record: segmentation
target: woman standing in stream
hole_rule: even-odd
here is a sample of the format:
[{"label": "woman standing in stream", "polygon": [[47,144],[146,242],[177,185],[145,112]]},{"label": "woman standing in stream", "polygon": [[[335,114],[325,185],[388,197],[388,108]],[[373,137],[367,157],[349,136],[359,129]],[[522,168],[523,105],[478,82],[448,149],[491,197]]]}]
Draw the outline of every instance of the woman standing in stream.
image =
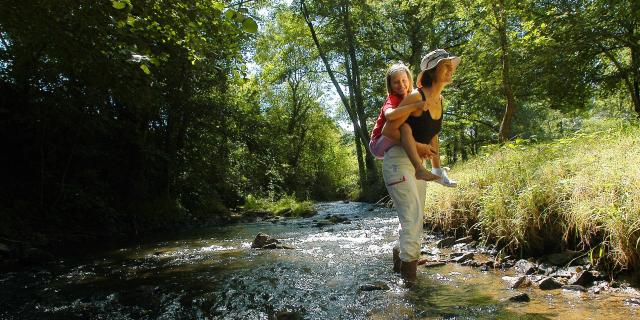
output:
[{"label": "woman standing in stream", "polygon": [[[410,285],[415,282],[420,253],[423,228],[423,220],[427,181],[416,179],[414,166],[401,145],[394,145],[385,152],[383,163],[383,175],[386,187],[392,199],[400,220],[399,243],[399,250],[394,250],[394,266],[398,266],[404,280]],[[418,88],[404,98],[403,103],[416,103],[421,101],[426,102],[426,107],[415,111],[406,119],[407,126],[403,126],[402,136],[410,135],[415,141],[430,145],[435,154],[431,159],[432,173],[441,177],[436,182],[451,187],[455,186],[455,182],[449,179],[446,171],[440,167],[438,135],[442,128],[443,100],[441,93],[445,86],[452,82],[452,76],[461,59],[442,49],[437,49],[428,53],[422,60],[420,65],[421,71],[417,77],[416,84]]]}]

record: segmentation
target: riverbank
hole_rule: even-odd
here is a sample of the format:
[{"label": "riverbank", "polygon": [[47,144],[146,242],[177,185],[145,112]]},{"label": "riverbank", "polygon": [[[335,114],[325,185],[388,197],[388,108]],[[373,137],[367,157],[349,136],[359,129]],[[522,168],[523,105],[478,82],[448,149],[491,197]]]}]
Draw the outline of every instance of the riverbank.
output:
[{"label": "riverbank", "polygon": [[168,211],[166,206],[142,206],[136,210],[137,214],[123,215],[96,215],[93,219],[87,215],[65,218],[45,217],[37,221],[13,221],[13,227],[4,224],[3,229],[12,228],[11,232],[0,236],[0,269],[14,269],[27,265],[36,265],[63,258],[83,255],[120,246],[129,246],[144,242],[155,237],[159,234],[174,234],[202,228],[226,226],[239,223],[253,222],[259,220],[277,220],[281,218],[310,217],[317,213],[311,201],[298,201],[290,197],[283,197],[276,202],[249,196],[244,206],[231,210],[219,207],[208,214],[193,215],[185,212]]},{"label": "riverbank", "polygon": [[570,250],[583,252],[595,268],[615,272],[640,270],[640,144],[640,130],[638,126],[615,121],[587,123],[583,129],[571,136],[551,142],[537,143],[517,139],[505,145],[486,148],[482,155],[452,168],[449,176],[459,181],[459,188],[451,189],[432,184],[427,199],[425,221],[430,227],[459,237],[471,235],[481,243],[492,244],[505,255],[520,257],[538,257],[552,253]]}]

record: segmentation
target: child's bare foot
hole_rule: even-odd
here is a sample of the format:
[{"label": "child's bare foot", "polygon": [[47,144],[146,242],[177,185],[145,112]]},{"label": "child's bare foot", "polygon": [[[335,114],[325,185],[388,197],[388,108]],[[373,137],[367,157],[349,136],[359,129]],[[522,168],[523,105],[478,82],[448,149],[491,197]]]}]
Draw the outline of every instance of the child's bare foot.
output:
[{"label": "child's bare foot", "polygon": [[420,167],[416,169],[416,175],[415,173],[416,178],[420,180],[431,181],[439,180],[440,178],[441,177],[434,174],[422,167]]}]

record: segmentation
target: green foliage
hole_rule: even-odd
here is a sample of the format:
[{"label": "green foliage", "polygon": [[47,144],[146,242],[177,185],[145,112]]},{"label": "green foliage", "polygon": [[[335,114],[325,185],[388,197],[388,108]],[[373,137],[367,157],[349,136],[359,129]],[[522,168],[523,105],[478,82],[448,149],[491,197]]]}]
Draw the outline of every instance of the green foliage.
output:
[{"label": "green foliage", "polygon": [[345,196],[347,191],[345,179],[355,174],[353,159],[349,153],[349,146],[342,143],[340,130],[319,103],[324,95],[323,88],[318,85],[322,81],[316,62],[313,47],[301,18],[286,10],[275,11],[274,18],[266,26],[265,33],[258,37],[256,44],[257,53],[255,59],[262,71],[252,81],[252,86],[265,88],[258,93],[256,104],[261,106],[255,115],[260,117],[262,124],[254,127],[254,132],[247,137],[247,151],[244,155],[253,154],[257,159],[248,166],[245,175],[253,181],[247,192],[265,195],[272,193],[294,194],[298,199],[332,199]]},{"label": "green foliage", "polygon": [[307,216],[315,212],[315,209],[311,201],[298,201],[295,197],[286,195],[276,200],[265,198],[258,198],[251,195],[246,196],[246,202],[243,207],[244,210],[266,210],[276,215],[286,215],[290,217],[298,217]]},{"label": "green foliage", "polygon": [[451,170],[451,176],[460,180],[459,189],[434,188],[427,198],[426,219],[433,225],[447,230],[460,227],[480,233],[485,241],[497,243],[511,252],[523,252],[538,253],[565,248],[592,249],[602,245],[606,246],[607,258],[616,263],[619,268],[639,268],[640,262],[638,242],[640,238],[640,173],[637,164],[640,159],[640,134],[637,123],[632,125],[620,121],[591,119],[584,122],[580,130],[575,133],[551,142],[535,143],[522,139],[504,145],[485,148],[483,154]]},{"label": "green foliage", "polygon": [[[242,53],[250,43],[250,36],[245,30],[254,32],[253,13],[247,8],[234,8],[243,15],[229,20],[223,13],[224,5],[215,1],[196,0],[184,2],[162,1],[133,2],[126,0],[72,5],[58,1],[39,1],[17,4],[6,4],[0,15],[0,113],[0,141],[8,149],[7,158],[3,158],[1,190],[3,215],[22,216],[59,233],[96,224],[102,225],[101,233],[131,233],[188,221],[192,215],[212,218],[225,214],[225,207],[241,203],[241,187],[234,178],[230,154],[242,133],[252,129],[236,126],[244,116],[228,89],[242,82]],[[29,203],[29,214],[12,203]],[[136,224],[135,230],[119,227]],[[25,19],[31,21],[29,28],[24,27]]]},{"label": "green foliage", "polygon": [[[543,167],[546,155],[536,152],[536,143],[562,138],[584,125],[582,117],[618,117],[630,122],[640,111],[637,83],[640,78],[637,17],[638,5],[635,1],[500,1],[502,12],[494,2],[482,0],[416,0],[394,3],[379,1],[305,1],[320,42],[316,47],[301,11],[300,2],[235,2],[203,0],[175,1],[162,0],[142,1],[120,0],[75,3],[41,0],[4,4],[0,16],[0,141],[8,154],[0,160],[2,212],[18,226],[21,214],[46,225],[63,226],[68,216],[81,222],[111,225],[154,219],[153,224],[171,216],[185,218],[224,215],[227,207],[240,206],[248,195],[271,199],[325,200],[346,197],[372,199],[385,192],[383,184],[374,181],[381,167],[367,155],[365,142],[386,94],[384,78],[387,65],[401,59],[417,73],[422,55],[440,46],[463,57],[452,84],[445,92],[445,124],[440,137],[443,162],[453,163],[492,151],[512,161],[523,151],[532,151],[531,166]],[[548,198],[545,186],[530,186],[530,180],[497,183],[480,198],[463,200],[505,217],[513,205],[530,208]],[[517,107],[508,144],[494,145],[506,103],[500,42],[502,34],[506,37],[511,65],[509,76]],[[504,169],[516,176],[540,174],[524,164]],[[350,122],[356,130],[347,133],[336,122]],[[597,210],[600,215],[618,212],[615,206]],[[327,67],[336,74],[336,87],[328,80]],[[487,176],[507,180],[500,171],[490,171]],[[342,88],[345,99],[338,99],[332,90]],[[578,142],[559,139],[559,147]],[[319,48],[325,53],[326,65],[319,59]],[[481,221],[495,226],[502,219]],[[518,240],[530,231],[514,228],[520,232]]]}]

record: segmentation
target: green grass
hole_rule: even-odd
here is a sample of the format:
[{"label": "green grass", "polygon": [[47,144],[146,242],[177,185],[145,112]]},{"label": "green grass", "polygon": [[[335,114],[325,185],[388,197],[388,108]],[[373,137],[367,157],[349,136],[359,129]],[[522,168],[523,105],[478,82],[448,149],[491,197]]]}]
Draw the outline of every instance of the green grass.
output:
[{"label": "green grass", "polygon": [[503,146],[488,146],[480,156],[452,168],[449,176],[459,181],[459,188],[451,189],[433,185],[428,191],[425,216],[426,222],[435,228],[451,231],[455,230],[478,235],[487,243],[496,243],[507,252],[539,255],[547,252],[568,249],[590,250],[590,257],[617,269],[640,269],[640,129],[638,125],[611,120],[595,120],[585,123],[583,129],[571,136],[550,142],[532,144],[526,141],[518,140]]},{"label": "green grass", "polygon": [[257,198],[252,195],[248,195],[244,206],[243,207],[244,210],[266,210],[273,213],[275,215],[282,215],[286,213],[287,216],[294,217],[299,217],[308,216],[312,213],[315,213],[315,209],[311,201],[298,201],[292,196],[284,196],[277,200],[273,200],[265,198]]}]

